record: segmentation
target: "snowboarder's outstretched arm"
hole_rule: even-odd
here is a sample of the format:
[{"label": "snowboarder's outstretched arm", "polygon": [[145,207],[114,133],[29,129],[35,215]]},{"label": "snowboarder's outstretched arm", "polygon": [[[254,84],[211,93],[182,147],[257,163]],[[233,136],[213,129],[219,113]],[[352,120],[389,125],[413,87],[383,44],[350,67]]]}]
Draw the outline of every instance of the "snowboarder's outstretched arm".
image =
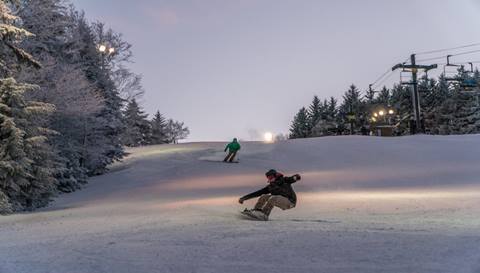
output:
[{"label": "snowboarder's outstretched arm", "polygon": [[227,144],[224,150],[225,153],[227,150],[228,148],[229,150],[230,144]]},{"label": "snowboarder's outstretched arm", "polygon": [[290,177],[285,177],[285,181],[290,184],[292,184],[301,179],[301,176],[298,174],[296,174]]},{"label": "snowboarder's outstretched arm", "polygon": [[260,196],[264,194],[266,194],[270,193],[268,186],[264,188],[249,194],[244,196],[239,199],[239,203],[241,204],[246,200]]}]

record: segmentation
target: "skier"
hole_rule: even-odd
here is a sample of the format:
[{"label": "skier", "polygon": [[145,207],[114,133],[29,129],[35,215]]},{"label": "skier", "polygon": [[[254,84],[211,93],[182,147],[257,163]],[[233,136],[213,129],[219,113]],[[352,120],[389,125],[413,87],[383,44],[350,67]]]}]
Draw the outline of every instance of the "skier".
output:
[{"label": "skier", "polygon": [[223,162],[233,162],[234,159],[237,153],[240,149],[241,147],[237,140],[237,138],[234,138],[232,142],[227,145],[224,150],[224,152],[226,152],[228,148],[228,152],[229,151]]},{"label": "skier", "polygon": [[302,178],[300,175],[296,174],[290,177],[287,177],[273,169],[272,169],[265,173],[269,184],[264,188],[244,196],[239,199],[239,203],[242,204],[246,200],[260,196],[253,210],[244,209],[243,214],[251,216],[257,219],[267,221],[274,206],[281,208],[283,210],[294,208],[296,205],[296,195],[291,185]]}]

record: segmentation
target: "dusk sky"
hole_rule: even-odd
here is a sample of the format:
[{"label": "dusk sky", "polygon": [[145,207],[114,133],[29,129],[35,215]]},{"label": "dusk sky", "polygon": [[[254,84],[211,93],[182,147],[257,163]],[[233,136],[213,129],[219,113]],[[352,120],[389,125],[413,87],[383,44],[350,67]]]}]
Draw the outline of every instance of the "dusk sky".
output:
[{"label": "dusk sky", "polygon": [[[308,0],[182,0],[170,1],[148,0],[73,0],[76,7],[85,11],[89,19],[102,21],[119,33],[123,33],[125,39],[133,45],[134,62],[131,66],[133,71],[143,75],[146,93],[141,102],[147,112],[152,114],[158,109],[166,116],[185,122],[192,132],[188,141],[227,140],[236,137],[244,140],[259,139],[264,132],[287,133],[293,117],[300,107],[308,105],[315,94],[322,98],[333,96],[339,99],[353,82],[362,90],[393,65],[406,59],[411,53],[471,44],[480,41],[480,0],[409,0],[400,1],[370,0],[318,1]],[[460,60],[480,61],[480,52]],[[389,85],[400,79],[396,72],[385,84]]]}]

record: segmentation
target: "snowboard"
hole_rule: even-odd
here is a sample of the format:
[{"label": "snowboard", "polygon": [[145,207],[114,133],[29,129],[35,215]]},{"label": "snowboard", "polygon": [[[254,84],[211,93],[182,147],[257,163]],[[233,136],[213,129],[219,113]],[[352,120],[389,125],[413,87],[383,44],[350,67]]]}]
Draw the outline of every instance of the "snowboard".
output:
[{"label": "snowboard", "polygon": [[232,162],[228,161],[226,162],[224,161],[221,162],[226,163],[239,163],[239,161],[230,161]]},{"label": "snowboard", "polygon": [[244,219],[256,221],[265,221],[267,220],[257,218],[254,214],[252,214],[250,210],[246,209],[242,211],[240,211],[241,216],[244,218]]},{"label": "snowboard", "polygon": [[206,159],[200,159],[200,160],[209,162],[213,162],[226,163],[239,163],[241,162],[237,160],[230,162],[225,162],[222,160]]}]

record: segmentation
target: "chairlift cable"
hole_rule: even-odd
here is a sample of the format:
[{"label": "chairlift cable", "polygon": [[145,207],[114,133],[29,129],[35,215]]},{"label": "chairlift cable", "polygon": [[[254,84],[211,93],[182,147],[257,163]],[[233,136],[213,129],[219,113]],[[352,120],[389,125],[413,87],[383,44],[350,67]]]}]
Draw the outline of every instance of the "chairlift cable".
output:
[{"label": "chairlift cable", "polygon": [[[446,56],[435,57],[423,59],[417,60],[417,62],[422,62],[434,60],[447,58],[446,57],[449,55],[444,55]],[[453,56],[452,54],[451,56]]]},{"label": "chairlift cable", "polygon": [[[386,79],[390,78],[394,71],[393,71],[390,69],[389,69],[380,76],[373,82],[371,84],[372,87],[377,86],[384,82]],[[406,63],[411,58],[407,58],[401,63]],[[387,74],[391,73],[390,74],[390,75]],[[377,82],[381,81],[380,82],[380,83]],[[385,77],[387,78],[384,78]]]},{"label": "chairlift cable", "polygon": [[448,51],[465,48],[472,47],[480,45],[480,43],[472,43],[474,44],[470,44],[462,46],[447,48],[435,50],[420,52],[414,54],[418,55],[423,55],[436,53]]},{"label": "chairlift cable", "polygon": [[480,49],[476,49],[478,50],[474,50],[452,54],[436,57],[429,58],[418,60],[416,61],[421,62],[422,62],[434,60],[446,58],[449,56],[452,57],[457,56],[466,55],[474,53],[480,52]]},{"label": "chairlift cable", "polygon": [[375,87],[378,87],[386,81],[391,78],[394,73],[393,72],[393,71],[390,72],[392,73],[379,82],[375,84]]},{"label": "chairlift cable", "polygon": [[384,77],[389,73],[393,72],[390,70],[392,69],[389,69],[379,77],[373,82],[370,84],[373,86]]},{"label": "chairlift cable", "polygon": [[476,50],[475,50],[464,52],[459,53],[455,54],[451,54],[450,56],[457,56],[470,54],[478,52],[480,52],[480,49]]}]

